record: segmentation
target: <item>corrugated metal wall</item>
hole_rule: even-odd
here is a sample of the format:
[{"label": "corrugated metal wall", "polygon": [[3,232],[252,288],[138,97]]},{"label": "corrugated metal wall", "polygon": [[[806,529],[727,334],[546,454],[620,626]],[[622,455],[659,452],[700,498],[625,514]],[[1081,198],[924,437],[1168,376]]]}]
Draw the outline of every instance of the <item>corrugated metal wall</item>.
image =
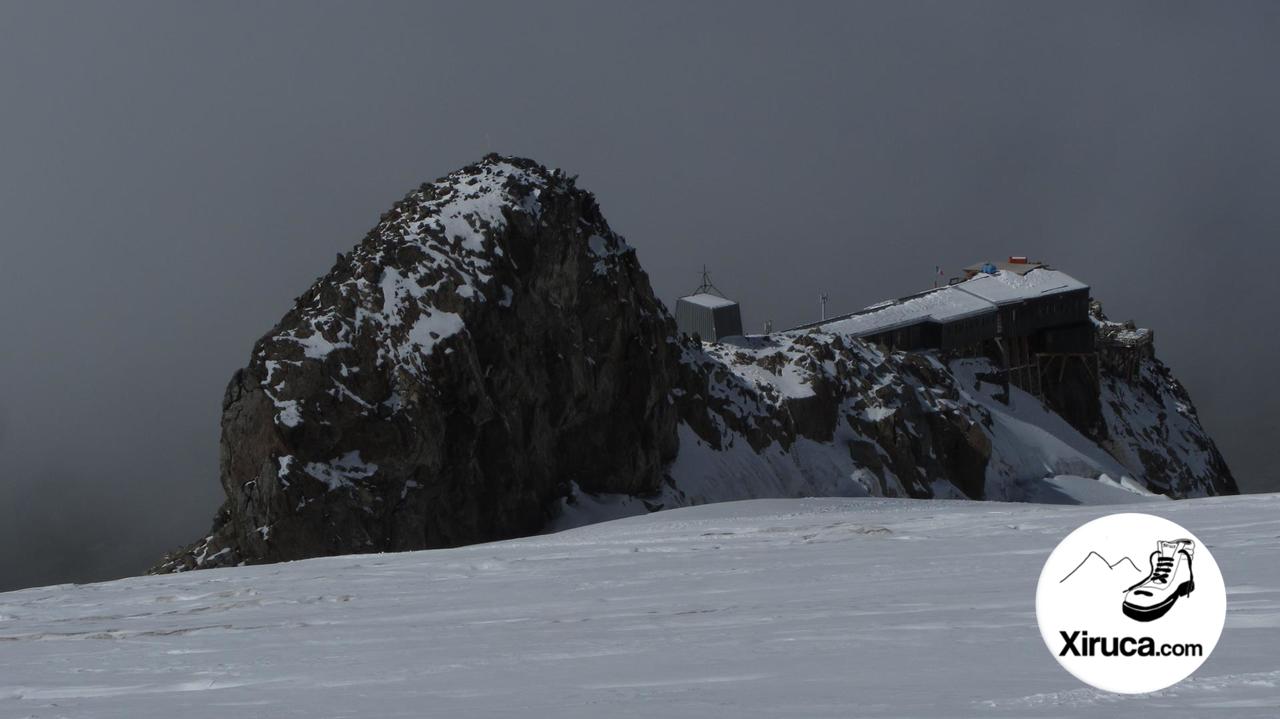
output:
[{"label": "corrugated metal wall", "polygon": [[714,319],[717,338],[739,335],[743,334],[739,304],[735,304],[728,306],[714,309]]},{"label": "corrugated metal wall", "polygon": [[712,309],[680,298],[676,304],[676,317],[677,327],[680,332],[687,335],[697,334],[701,339],[708,341],[717,341],[724,337],[739,335],[743,333],[739,306],[735,303],[727,306]]}]

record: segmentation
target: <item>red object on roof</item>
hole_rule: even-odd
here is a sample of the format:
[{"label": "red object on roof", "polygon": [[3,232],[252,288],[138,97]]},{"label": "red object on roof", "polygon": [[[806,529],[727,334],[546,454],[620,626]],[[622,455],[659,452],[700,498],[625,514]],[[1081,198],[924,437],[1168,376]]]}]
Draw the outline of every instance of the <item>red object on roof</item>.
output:
[{"label": "red object on roof", "polygon": [[1025,256],[1010,256],[1008,260],[1009,264],[1027,264],[1029,259]]}]

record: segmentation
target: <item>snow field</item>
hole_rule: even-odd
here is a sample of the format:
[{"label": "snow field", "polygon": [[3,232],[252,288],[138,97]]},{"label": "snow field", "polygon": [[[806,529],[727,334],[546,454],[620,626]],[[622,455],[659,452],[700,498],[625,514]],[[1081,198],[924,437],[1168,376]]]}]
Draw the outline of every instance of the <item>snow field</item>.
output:
[{"label": "snow field", "polygon": [[[1131,717],[1276,716],[1280,709],[1280,510],[1280,494],[1120,505],[1062,506],[937,500],[849,499],[754,500],[679,509],[515,541],[415,553],[349,556],[0,593],[0,717],[227,717],[228,713],[280,717],[837,717],[1120,716]],[[1208,542],[1228,582],[1227,627],[1215,653],[1193,678],[1157,694],[1126,698],[1086,688],[1059,667],[1041,642],[1034,618],[1034,589],[1043,562],[1060,538],[1090,518],[1127,509],[1166,515]],[[1058,491],[1080,489],[1065,479]]]}]

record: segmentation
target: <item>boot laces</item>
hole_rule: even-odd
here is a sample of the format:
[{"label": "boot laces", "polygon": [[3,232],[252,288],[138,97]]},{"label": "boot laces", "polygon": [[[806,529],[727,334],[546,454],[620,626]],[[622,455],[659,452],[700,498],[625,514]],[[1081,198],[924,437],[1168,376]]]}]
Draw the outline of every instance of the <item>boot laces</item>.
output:
[{"label": "boot laces", "polygon": [[1155,567],[1149,580],[1165,585],[1168,581],[1168,577],[1173,568],[1174,559],[1171,557],[1162,557],[1157,558]]}]

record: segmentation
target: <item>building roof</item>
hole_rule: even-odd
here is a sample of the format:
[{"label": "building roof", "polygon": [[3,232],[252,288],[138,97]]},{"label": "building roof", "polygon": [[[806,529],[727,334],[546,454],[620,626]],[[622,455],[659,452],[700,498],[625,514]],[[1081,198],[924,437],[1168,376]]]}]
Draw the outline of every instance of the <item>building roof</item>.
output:
[{"label": "building roof", "polygon": [[679,300],[710,309],[714,309],[736,305],[736,302],[720,296],[707,293],[699,293],[678,298]]},{"label": "building roof", "polygon": [[861,337],[927,321],[948,322],[988,312],[994,309],[990,303],[970,294],[961,292],[952,286],[931,290],[897,300],[883,302],[858,312],[829,320],[818,324],[824,331]]},{"label": "building roof", "polygon": [[979,298],[997,305],[1019,302],[1038,297],[1083,289],[1087,290],[1088,286],[1062,272],[1042,267],[1033,267],[1028,272],[1022,273],[1001,270],[994,274],[980,273],[972,278],[951,286]]},{"label": "building roof", "polygon": [[854,313],[796,327],[788,331],[796,331],[819,327],[824,331],[860,337],[871,335],[927,321],[946,323],[994,311],[997,306],[1060,293],[1084,289],[1089,287],[1062,272],[1031,264],[1025,273],[1002,271],[992,274],[980,273],[971,279],[941,288],[933,289],[899,299],[881,302]]}]

